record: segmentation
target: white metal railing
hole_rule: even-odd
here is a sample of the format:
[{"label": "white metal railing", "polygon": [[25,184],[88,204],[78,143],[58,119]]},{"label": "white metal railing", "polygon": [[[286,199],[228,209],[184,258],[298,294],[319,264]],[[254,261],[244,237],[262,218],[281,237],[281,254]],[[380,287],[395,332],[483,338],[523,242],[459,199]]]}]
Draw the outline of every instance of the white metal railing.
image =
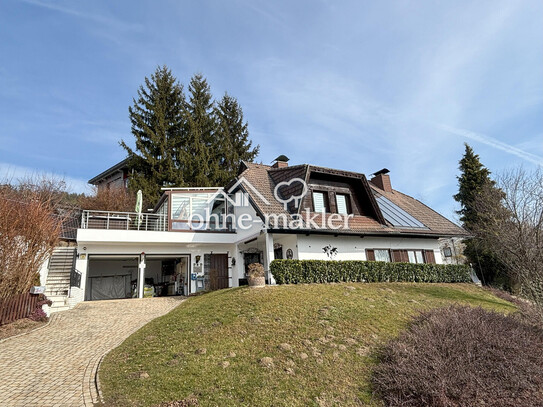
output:
[{"label": "white metal railing", "polygon": [[97,229],[120,230],[160,231],[168,231],[168,223],[167,216],[163,214],[150,213],[122,212],[83,210],[82,214],[81,229]]}]

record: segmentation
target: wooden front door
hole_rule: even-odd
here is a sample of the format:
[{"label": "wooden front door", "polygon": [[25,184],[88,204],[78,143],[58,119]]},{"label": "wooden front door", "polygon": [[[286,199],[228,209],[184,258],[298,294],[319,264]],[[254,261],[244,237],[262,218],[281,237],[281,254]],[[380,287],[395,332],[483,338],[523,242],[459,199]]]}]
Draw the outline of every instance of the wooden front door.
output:
[{"label": "wooden front door", "polygon": [[228,271],[228,254],[211,254],[210,263],[210,290],[216,290],[226,288],[228,288],[229,284]]}]

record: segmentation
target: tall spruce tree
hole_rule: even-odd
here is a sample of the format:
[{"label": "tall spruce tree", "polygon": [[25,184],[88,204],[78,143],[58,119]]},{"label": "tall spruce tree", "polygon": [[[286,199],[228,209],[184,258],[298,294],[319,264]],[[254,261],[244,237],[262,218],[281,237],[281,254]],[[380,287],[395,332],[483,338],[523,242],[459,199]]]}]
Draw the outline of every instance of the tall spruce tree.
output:
[{"label": "tall spruce tree", "polygon": [[119,143],[128,152],[129,166],[133,171],[129,183],[129,187],[134,190],[142,189],[144,207],[151,208],[156,204],[161,195],[161,186],[184,186],[183,172],[179,170],[185,166],[181,161],[180,148],[183,141],[184,108],[185,100],[182,86],[172,74],[169,68],[163,66],[157,68],[150,78],[145,77],[145,86],[139,86],[137,100],[133,98],[133,106],[129,107],[129,112],[132,133],[135,138],[135,151],[123,141]]},{"label": "tall spruce tree", "polygon": [[213,115],[214,104],[209,86],[206,79],[200,74],[196,74],[191,79],[188,90],[189,94],[189,98],[184,106],[185,131],[183,145],[183,159],[184,165],[183,172],[187,185],[192,186],[215,186],[215,177],[218,172],[218,164],[213,153],[215,141],[214,137],[215,133],[216,125]]},{"label": "tall spruce tree", "polygon": [[142,189],[145,207],[153,207],[161,195],[160,187],[167,186],[204,187],[209,186],[223,186],[234,177],[241,161],[246,160],[251,161],[257,156],[259,147],[253,148],[248,133],[247,124],[243,120],[243,112],[236,99],[226,94],[218,103],[214,101],[207,80],[199,73],[191,78],[188,88],[188,98],[184,95],[182,86],[167,67],[163,66],[158,68],[150,78],[145,78],[145,86],[140,86],[137,99],[129,109],[136,149],[131,149],[123,140],[120,144],[128,152],[129,166],[133,174],[130,181],[130,188],[134,190]]},{"label": "tall spruce tree", "polygon": [[237,100],[226,93],[223,97],[217,104],[215,111],[215,115],[217,122],[216,134],[215,141],[216,149],[215,153],[219,168],[217,180],[218,185],[223,185],[236,176],[241,161],[247,161],[252,162],[258,154],[260,146],[252,147],[252,143],[249,139],[248,124],[244,120],[242,109]]},{"label": "tall spruce tree", "polygon": [[[464,228],[471,232],[484,229],[485,214],[479,212],[477,201],[486,190],[485,196],[490,196],[487,189],[494,190],[492,196],[496,197],[498,202],[492,203],[499,206],[502,193],[495,185],[495,181],[490,178],[490,172],[480,161],[479,157],[467,143],[465,143],[465,152],[459,163],[461,173],[458,177],[459,192],[453,197],[462,206],[457,212]],[[504,265],[498,259],[482,237],[476,235],[465,241],[465,248],[464,253],[484,283],[490,285],[499,285],[509,289],[509,283]]]}]

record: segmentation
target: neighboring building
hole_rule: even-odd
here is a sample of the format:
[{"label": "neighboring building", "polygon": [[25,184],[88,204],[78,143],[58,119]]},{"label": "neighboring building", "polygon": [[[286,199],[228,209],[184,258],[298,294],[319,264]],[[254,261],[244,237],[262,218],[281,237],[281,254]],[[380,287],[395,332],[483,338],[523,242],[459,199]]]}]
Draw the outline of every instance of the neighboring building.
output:
[{"label": "neighboring building", "polygon": [[128,166],[128,157],[88,181],[88,183],[97,187],[98,188],[116,188],[121,187],[128,188],[128,181],[130,174]]},{"label": "neighboring building", "polygon": [[[223,188],[163,188],[164,194],[152,212],[144,214],[83,211],[81,227],[77,230],[77,249],[74,268],[79,284],[71,284],[66,302],[70,307],[79,301],[149,295],[188,295],[205,290],[232,287],[244,284],[248,265],[257,261],[265,266],[267,283],[274,283],[269,267],[271,260],[279,258],[308,259],[367,260],[424,263],[444,263],[438,239],[467,236],[465,231],[419,201],[392,188],[388,170],[380,170],[369,182],[363,174],[308,165],[288,166],[286,156],[272,166],[249,163],[242,164],[237,178]],[[94,178],[95,182],[108,179],[111,173],[121,173],[122,167],[118,165]]]}]

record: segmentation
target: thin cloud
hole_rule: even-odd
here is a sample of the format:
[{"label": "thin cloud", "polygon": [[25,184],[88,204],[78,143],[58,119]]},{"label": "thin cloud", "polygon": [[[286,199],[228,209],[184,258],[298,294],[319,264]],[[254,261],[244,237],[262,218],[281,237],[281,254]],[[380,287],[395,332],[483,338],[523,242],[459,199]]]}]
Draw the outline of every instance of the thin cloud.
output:
[{"label": "thin cloud", "polygon": [[0,183],[12,182],[16,182],[17,180],[38,175],[42,175],[56,180],[60,180],[66,182],[66,187],[69,192],[83,193],[87,193],[91,192],[91,188],[86,180],[70,177],[51,172],[36,169],[28,167],[14,165],[7,163],[0,162]]},{"label": "thin cloud", "polygon": [[503,142],[489,136],[463,129],[456,128],[445,125],[438,125],[439,128],[449,133],[465,137],[471,139],[516,156],[534,164],[542,166],[543,164],[543,157],[527,152],[519,148]]},{"label": "thin cloud", "polygon": [[285,29],[289,28],[285,22],[285,20],[283,17],[279,17],[274,14],[270,11],[265,9],[267,3],[263,4],[262,3],[258,4],[251,0],[247,2],[242,1],[243,5],[248,8],[264,17],[273,23],[278,25]]},{"label": "thin cloud", "polygon": [[137,30],[141,29],[141,24],[132,24],[113,18],[98,14],[88,12],[84,12],[70,8],[62,6],[57,3],[53,3],[49,2],[47,3],[37,0],[21,0],[25,3],[44,8],[91,21],[101,24],[110,26],[120,30]]}]

